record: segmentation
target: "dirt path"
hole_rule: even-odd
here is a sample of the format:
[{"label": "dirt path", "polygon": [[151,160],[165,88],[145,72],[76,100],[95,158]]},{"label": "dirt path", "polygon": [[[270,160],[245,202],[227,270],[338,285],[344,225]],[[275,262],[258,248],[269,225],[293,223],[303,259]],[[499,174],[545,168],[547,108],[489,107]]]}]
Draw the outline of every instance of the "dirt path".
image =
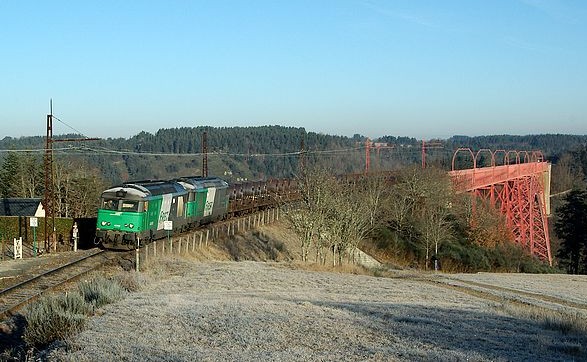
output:
[{"label": "dirt path", "polygon": [[[522,302],[553,310],[570,312],[575,310],[587,317],[587,276],[555,275],[537,275],[480,273],[468,275],[438,275],[434,280],[456,288],[488,294],[496,298]],[[532,287],[533,282],[539,282],[541,287]],[[561,292],[561,286],[568,290]],[[488,279],[486,275],[490,275],[494,278]]]}]

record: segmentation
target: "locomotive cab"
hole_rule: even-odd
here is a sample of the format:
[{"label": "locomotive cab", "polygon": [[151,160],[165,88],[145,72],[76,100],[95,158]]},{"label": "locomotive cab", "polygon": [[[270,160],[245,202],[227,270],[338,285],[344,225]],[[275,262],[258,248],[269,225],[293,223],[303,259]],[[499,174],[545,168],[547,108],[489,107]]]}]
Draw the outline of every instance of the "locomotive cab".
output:
[{"label": "locomotive cab", "polygon": [[101,244],[106,247],[118,249],[131,249],[136,247],[137,237],[138,233],[144,230],[145,224],[145,213],[148,209],[147,193],[143,190],[128,187],[126,184],[122,186],[110,189],[103,192],[101,198],[100,206],[97,217],[96,234],[96,244]]}]

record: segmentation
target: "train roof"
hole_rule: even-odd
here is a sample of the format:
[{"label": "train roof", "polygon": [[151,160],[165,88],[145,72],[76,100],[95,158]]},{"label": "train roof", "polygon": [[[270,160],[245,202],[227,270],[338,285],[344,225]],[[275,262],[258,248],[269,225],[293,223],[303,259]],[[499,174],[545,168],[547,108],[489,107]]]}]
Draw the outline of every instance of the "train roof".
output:
[{"label": "train roof", "polygon": [[114,197],[135,198],[139,199],[151,196],[173,193],[180,193],[188,191],[213,187],[218,188],[227,188],[229,183],[218,177],[187,176],[171,180],[146,180],[125,182],[121,185],[116,186],[106,190],[102,194],[103,197]]},{"label": "train roof", "polygon": [[183,183],[187,183],[194,186],[197,189],[207,188],[211,187],[222,188],[228,188],[228,183],[222,179],[218,177],[210,177],[190,176],[185,177],[178,178],[178,182]]},{"label": "train roof", "polygon": [[105,196],[111,196],[129,198],[143,198],[151,196],[174,193],[178,193],[185,192],[186,188],[175,181],[173,181],[144,180],[146,181],[136,181],[124,183],[121,185],[105,190],[102,195]]}]

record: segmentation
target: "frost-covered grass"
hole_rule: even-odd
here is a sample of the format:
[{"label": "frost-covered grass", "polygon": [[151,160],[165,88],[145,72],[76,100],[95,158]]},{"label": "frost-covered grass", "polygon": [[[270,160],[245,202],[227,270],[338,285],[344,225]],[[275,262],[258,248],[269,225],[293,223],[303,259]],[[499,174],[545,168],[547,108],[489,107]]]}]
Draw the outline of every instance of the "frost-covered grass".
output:
[{"label": "frost-covered grass", "polygon": [[571,302],[587,304],[587,275],[547,274],[496,273],[475,273],[473,274],[451,274],[450,277],[454,279],[479,283],[502,287],[514,290],[561,298]]},{"label": "frost-covered grass", "polygon": [[[284,246],[274,259],[258,236],[251,246],[239,246],[252,261],[236,262],[223,243],[180,256],[159,256],[143,261],[141,276],[151,281],[136,293],[114,304],[103,306],[100,313],[87,321],[83,331],[68,338],[66,347],[50,351],[49,360],[80,361],[193,361],[322,360],[373,360],[377,361],[434,360],[508,361],[513,360],[587,360],[587,340],[583,315],[565,310],[549,310],[554,301],[538,306],[524,303],[533,295],[512,296],[516,291],[478,287],[476,293],[466,292],[471,285],[450,275],[397,271],[378,271],[375,278],[359,268],[299,263],[298,245],[281,229],[263,228],[263,237],[284,240]],[[550,296],[547,282],[528,277],[538,288],[525,284],[524,277],[513,276],[514,283],[508,285],[508,274],[482,276],[497,286]],[[562,286],[566,282],[575,283],[575,279],[557,278],[556,295],[564,296],[566,289],[578,302],[584,292]],[[134,289],[132,280],[124,289]],[[291,260],[278,263],[267,260]]]},{"label": "frost-covered grass", "polygon": [[587,358],[583,346],[587,340],[580,330],[567,328],[515,311],[497,308],[496,302],[412,278],[379,278],[370,276],[283,268],[281,264],[257,262],[215,262],[193,263],[186,260],[174,259],[172,274],[162,275],[152,284],[118,303],[104,307],[102,315],[92,318],[84,331],[69,340],[70,350],[54,351],[54,358],[72,361],[104,361],[117,360],[140,361],[244,360],[458,360],[491,361],[514,360],[581,360]]},{"label": "frost-covered grass", "polygon": [[55,341],[62,341],[82,331],[88,319],[99,307],[121,300],[127,294],[127,290],[137,290],[139,286],[136,276],[128,273],[121,273],[111,278],[107,278],[98,274],[87,280],[80,282],[74,289],[64,293],[47,295],[32,303],[23,311],[26,325],[23,335],[23,339],[29,347],[41,348]]},{"label": "frost-covered grass", "polygon": [[84,299],[86,303],[94,308],[99,308],[103,306],[117,301],[123,298],[126,292],[125,288],[117,281],[115,280],[108,279],[102,276],[98,276],[94,278],[78,284],[78,291]]},{"label": "frost-covered grass", "polygon": [[87,304],[82,295],[78,292],[72,292],[63,294],[46,296],[31,305],[25,310],[24,314],[27,324],[25,332],[23,336],[24,340],[29,346],[36,347],[42,347],[56,340],[62,340],[80,331],[83,327],[86,321],[87,314],[93,310],[91,306]]}]

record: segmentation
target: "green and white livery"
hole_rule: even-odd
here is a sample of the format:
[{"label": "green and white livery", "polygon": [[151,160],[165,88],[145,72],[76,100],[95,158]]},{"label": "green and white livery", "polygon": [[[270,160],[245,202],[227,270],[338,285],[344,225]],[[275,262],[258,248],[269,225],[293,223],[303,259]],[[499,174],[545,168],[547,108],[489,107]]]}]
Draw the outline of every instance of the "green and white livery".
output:
[{"label": "green and white livery", "polygon": [[100,209],[98,211],[96,242],[107,248],[118,249],[132,249],[137,246],[140,239],[144,242],[164,237],[168,234],[164,229],[164,221],[173,221],[173,232],[178,232],[220,219],[226,214],[228,206],[228,184],[220,178],[185,177],[169,181],[148,181],[130,182],[106,190],[102,193]]}]

